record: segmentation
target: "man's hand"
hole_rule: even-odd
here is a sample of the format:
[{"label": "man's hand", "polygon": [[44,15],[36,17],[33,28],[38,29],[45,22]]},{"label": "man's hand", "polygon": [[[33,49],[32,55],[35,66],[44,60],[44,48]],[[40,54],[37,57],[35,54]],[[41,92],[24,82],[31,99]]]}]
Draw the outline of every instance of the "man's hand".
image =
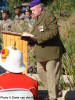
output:
[{"label": "man's hand", "polygon": [[36,36],[33,35],[29,33],[25,32],[24,32],[22,36],[22,39],[27,40],[29,42],[37,42],[37,40]]}]

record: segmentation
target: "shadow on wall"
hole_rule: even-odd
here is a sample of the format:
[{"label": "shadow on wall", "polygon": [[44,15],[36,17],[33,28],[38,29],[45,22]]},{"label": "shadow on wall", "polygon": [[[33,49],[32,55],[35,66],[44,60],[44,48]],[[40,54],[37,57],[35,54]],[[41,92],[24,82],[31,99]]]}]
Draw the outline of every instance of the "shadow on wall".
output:
[{"label": "shadow on wall", "polygon": [[65,100],[75,100],[75,90],[71,90],[67,92],[65,96]]}]

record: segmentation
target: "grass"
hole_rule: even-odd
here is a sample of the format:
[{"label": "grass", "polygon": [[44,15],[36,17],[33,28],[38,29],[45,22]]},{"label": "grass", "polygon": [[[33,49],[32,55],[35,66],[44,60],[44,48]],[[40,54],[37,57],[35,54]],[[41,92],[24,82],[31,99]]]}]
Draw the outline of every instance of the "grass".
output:
[{"label": "grass", "polygon": [[[71,29],[69,32],[68,30],[68,36],[64,37],[61,36],[61,38],[66,49],[66,53],[63,57],[63,61],[62,59],[63,65],[65,72],[66,75],[70,75],[72,77],[73,83],[73,85],[70,80],[71,79],[67,79],[70,81],[70,88],[73,89],[74,89],[75,81],[75,44],[74,35],[75,37],[74,31],[73,33]],[[61,80],[61,88],[62,86],[64,90],[66,87],[65,83]],[[64,29],[63,28],[63,30],[64,30]],[[73,37],[73,38],[72,39],[72,37]],[[62,77],[62,76],[61,75],[61,77]]]}]

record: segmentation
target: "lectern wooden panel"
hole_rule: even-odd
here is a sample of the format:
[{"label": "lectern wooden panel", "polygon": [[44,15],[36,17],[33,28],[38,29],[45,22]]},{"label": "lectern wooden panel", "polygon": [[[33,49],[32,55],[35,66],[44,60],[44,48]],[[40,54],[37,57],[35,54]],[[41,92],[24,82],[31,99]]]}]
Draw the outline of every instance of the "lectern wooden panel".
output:
[{"label": "lectern wooden panel", "polygon": [[25,73],[27,74],[27,41],[26,41],[21,38],[21,34],[19,33],[12,32],[6,31],[2,31],[3,37],[3,46],[5,47],[10,46],[14,46],[15,41],[16,43],[16,48],[17,48],[22,52],[23,56],[23,61],[26,67],[26,69]]}]

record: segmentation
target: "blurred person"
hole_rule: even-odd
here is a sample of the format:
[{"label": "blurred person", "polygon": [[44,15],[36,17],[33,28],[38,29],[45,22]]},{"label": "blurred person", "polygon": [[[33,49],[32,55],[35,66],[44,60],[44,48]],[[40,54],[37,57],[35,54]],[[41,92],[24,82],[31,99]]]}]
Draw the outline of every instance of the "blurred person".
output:
[{"label": "blurred person", "polygon": [[1,11],[2,15],[2,19],[3,21],[10,20],[10,15],[9,10],[3,10]]},{"label": "blurred person", "polygon": [[31,17],[30,21],[33,26],[35,22],[35,18],[36,18],[34,14],[32,13],[31,12]]},{"label": "blurred person", "polygon": [[0,25],[2,28],[2,30],[7,30],[5,31],[11,30],[11,26],[13,22],[10,17],[10,13],[9,10],[6,9],[1,11],[2,15],[2,20],[0,21]]},{"label": "blurred person", "polygon": [[24,14],[22,12],[22,6],[20,5],[18,5],[14,7],[15,13],[15,15],[14,20],[18,20],[24,16]]},{"label": "blurred person", "polygon": [[31,10],[30,9],[26,9],[25,12],[25,18],[27,18],[31,19]]},{"label": "blurred person", "polygon": [[23,62],[23,56],[20,50],[11,46],[8,46],[10,47],[3,48],[0,54],[0,64],[2,67],[3,68],[6,70],[3,74],[0,75],[0,90],[5,89],[22,88],[20,89],[24,88],[22,89],[27,89],[31,91],[34,97],[34,100],[38,100],[38,84],[36,80],[26,75],[22,74],[22,72],[24,72],[26,68]]}]

